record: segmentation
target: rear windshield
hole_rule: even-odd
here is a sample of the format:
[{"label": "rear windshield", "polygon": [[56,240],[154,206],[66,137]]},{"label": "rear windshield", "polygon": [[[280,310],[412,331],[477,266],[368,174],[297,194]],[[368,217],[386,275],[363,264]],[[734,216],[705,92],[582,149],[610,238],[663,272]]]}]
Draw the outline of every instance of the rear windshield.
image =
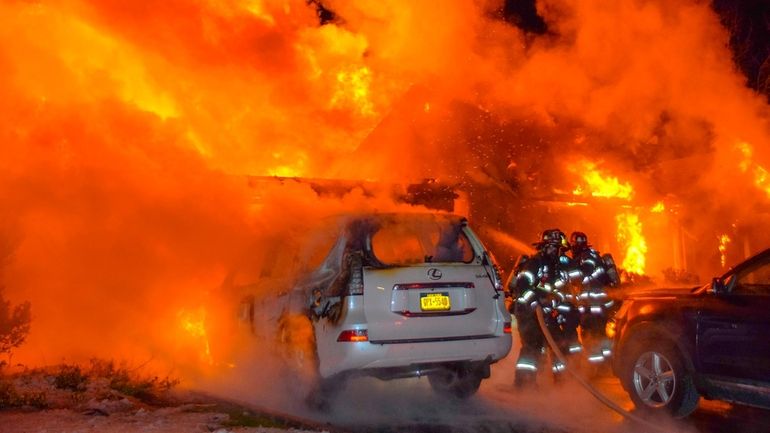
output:
[{"label": "rear windshield", "polygon": [[421,218],[415,219],[385,221],[379,228],[372,238],[372,250],[374,255],[378,260],[387,265],[405,265],[436,262],[449,263],[470,263],[474,257],[472,246],[462,229],[462,225],[458,221],[445,218]]}]

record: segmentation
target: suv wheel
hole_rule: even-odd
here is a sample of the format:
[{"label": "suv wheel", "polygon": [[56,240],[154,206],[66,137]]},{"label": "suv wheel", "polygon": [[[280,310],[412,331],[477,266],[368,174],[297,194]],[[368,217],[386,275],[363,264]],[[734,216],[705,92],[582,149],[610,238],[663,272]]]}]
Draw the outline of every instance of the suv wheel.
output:
[{"label": "suv wheel", "polygon": [[439,372],[428,375],[429,382],[434,391],[442,394],[464,399],[469,397],[476,393],[480,386],[482,379],[482,372],[478,369],[466,366],[458,366],[445,369]]},{"label": "suv wheel", "polygon": [[649,339],[634,345],[625,357],[624,374],[623,380],[631,398],[638,409],[650,412],[666,412],[676,417],[683,417],[688,415],[696,409],[699,397],[691,376],[684,366],[682,355],[672,344]]}]

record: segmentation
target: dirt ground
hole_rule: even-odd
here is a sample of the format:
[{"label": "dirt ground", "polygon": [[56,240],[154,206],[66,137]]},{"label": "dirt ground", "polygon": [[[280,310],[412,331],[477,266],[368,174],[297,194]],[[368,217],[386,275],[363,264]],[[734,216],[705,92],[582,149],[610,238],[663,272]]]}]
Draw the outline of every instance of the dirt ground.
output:
[{"label": "dirt ground", "polygon": [[[84,409],[8,410],[0,411],[0,433],[79,433],[96,432],[129,433],[161,432],[170,433],[206,433],[210,432],[223,433],[233,432],[254,433],[282,433],[286,432],[303,433],[319,432],[323,430],[305,430],[289,426],[285,422],[249,412],[244,409],[237,409],[216,404],[186,404],[174,407],[152,408],[138,407],[125,403],[122,407],[110,413],[97,409]],[[241,411],[234,414],[234,410]]]},{"label": "dirt ground", "polygon": [[156,432],[216,432],[220,433],[235,432],[267,433],[291,431],[296,432],[311,432],[324,430],[302,420],[233,402],[195,391],[178,389],[175,381],[153,377],[143,377],[131,374],[125,369],[110,363],[96,363],[89,371],[77,366],[63,366],[24,371],[0,377],[0,433],[117,432],[123,433]]}]

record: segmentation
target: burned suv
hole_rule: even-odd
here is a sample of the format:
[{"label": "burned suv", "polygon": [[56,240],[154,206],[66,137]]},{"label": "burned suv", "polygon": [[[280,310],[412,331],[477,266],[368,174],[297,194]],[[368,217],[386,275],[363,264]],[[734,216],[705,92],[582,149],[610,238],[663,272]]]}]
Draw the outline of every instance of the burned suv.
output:
[{"label": "burned suv", "polygon": [[770,248],[746,260],[705,286],[690,289],[668,290],[662,289],[631,294],[624,300],[614,319],[608,325],[608,335],[614,335],[615,355],[612,368],[638,409],[654,412],[667,412],[677,416],[686,416],[696,409],[700,397],[726,400],[770,409]]},{"label": "burned suv", "polygon": [[308,311],[313,324],[319,375],[325,384],[341,382],[350,377],[364,375],[385,379],[426,376],[434,390],[460,397],[467,397],[475,393],[483,379],[489,377],[491,364],[506,356],[511,348],[511,318],[505,307],[505,295],[495,262],[463,218],[442,214],[378,214],[345,217],[340,221],[335,242],[322,263],[299,282],[295,291],[308,295]]}]

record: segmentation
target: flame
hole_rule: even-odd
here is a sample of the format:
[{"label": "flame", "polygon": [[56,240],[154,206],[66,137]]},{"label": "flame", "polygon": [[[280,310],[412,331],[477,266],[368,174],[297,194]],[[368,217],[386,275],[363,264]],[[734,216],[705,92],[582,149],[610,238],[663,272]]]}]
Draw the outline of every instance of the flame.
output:
[{"label": "flame", "polygon": [[[770,175],[766,169],[768,142],[766,101],[744,87],[728,50],[729,36],[708,2],[617,2],[539,1],[537,10],[548,26],[545,38],[499,19],[500,2],[468,1],[446,2],[439,8],[429,2],[359,2],[288,0],[214,0],[134,2],[61,0],[0,2],[0,204],[0,229],[19,239],[1,276],[13,298],[29,299],[38,313],[23,362],[38,362],[68,356],[148,356],[179,364],[166,339],[173,338],[193,346],[202,364],[220,361],[219,316],[216,308],[177,310],[194,295],[219,284],[243,250],[264,235],[277,236],[286,221],[315,219],[324,210],[347,212],[373,200],[362,188],[341,198],[300,184],[273,191],[246,189],[241,175],[359,179],[400,182],[409,176],[439,178],[458,185],[488,184],[538,193],[559,187],[578,196],[615,198],[628,204],[617,217],[618,235],[626,251],[623,266],[631,272],[645,272],[646,246],[629,179],[654,178],[654,188],[695,204],[667,201],[685,222],[715,209],[742,180],[759,196],[770,195]],[[729,177],[687,170],[691,155],[709,159],[713,149],[721,162],[737,159],[744,176]],[[567,150],[582,155],[602,155],[603,161],[590,162],[578,157],[574,185],[548,185],[569,175],[548,165]],[[462,198],[481,225],[501,220],[483,202],[498,199],[473,191]],[[568,210],[599,223],[599,216],[583,197],[575,197]],[[691,239],[713,243],[712,223],[699,218]],[[329,6],[339,19],[321,25],[316,6]],[[137,344],[122,331],[139,323]],[[755,212],[751,206],[724,206],[726,212]],[[605,170],[604,162],[626,166],[628,171]],[[540,141],[535,159],[529,141]],[[507,226],[515,239],[522,227]],[[506,172],[506,162],[522,161]]]},{"label": "flame", "polygon": [[739,167],[742,172],[751,174],[756,187],[763,191],[770,197],[770,173],[761,165],[753,161],[753,147],[747,142],[739,142],[736,146],[744,158],[739,163]]},{"label": "flame", "polygon": [[370,99],[371,73],[367,67],[362,66],[340,71],[336,74],[337,79],[337,86],[330,102],[331,107],[338,108],[352,108],[357,112],[363,116],[372,116],[376,115],[373,104]]},{"label": "flame", "polygon": [[622,263],[622,268],[631,273],[643,275],[645,272],[647,245],[645,238],[642,233],[642,225],[637,214],[628,212],[620,214],[616,216],[617,228],[618,226],[617,238],[620,243],[625,246],[626,253]]},{"label": "flame", "polygon": [[650,210],[650,212],[655,213],[662,213],[666,208],[663,202],[662,201],[658,201]]},{"label": "flame", "polygon": [[199,357],[209,365],[213,365],[214,362],[212,357],[208,334],[206,327],[206,312],[205,308],[201,307],[194,311],[189,311],[185,309],[180,310],[177,314],[181,329],[187,332],[198,344],[202,345],[202,351]]},{"label": "flame", "polygon": [[[625,212],[616,216],[617,228],[617,238],[626,251],[622,266],[628,272],[641,275],[645,273],[645,267],[647,248],[646,240],[642,234],[642,225],[637,214],[629,212]],[[573,191],[573,195],[583,195],[588,191],[593,197],[617,198],[629,201],[633,198],[634,192],[633,188],[629,182],[622,182],[615,177],[602,172],[597,168],[597,164],[589,161],[583,161],[581,175],[585,184],[577,186]],[[623,205],[622,208],[632,209],[632,205]],[[662,202],[658,205],[663,206]]]},{"label": "flame", "polygon": [[589,161],[584,161],[582,165],[581,176],[586,185],[577,185],[573,191],[573,195],[584,195],[586,190],[590,192],[591,195],[595,197],[618,198],[631,201],[634,193],[632,186],[627,182],[622,183],[615,177],[603,173],[597,169],[597,164]]},{"label": "flame", "polygon": [[719,242],[718,249],[720,253],[720,260],[721,266],[723,269],[726,265],[726,259],[727,243],[731,242],[731,238],[727,234],[723,234],[718,237]]}]

